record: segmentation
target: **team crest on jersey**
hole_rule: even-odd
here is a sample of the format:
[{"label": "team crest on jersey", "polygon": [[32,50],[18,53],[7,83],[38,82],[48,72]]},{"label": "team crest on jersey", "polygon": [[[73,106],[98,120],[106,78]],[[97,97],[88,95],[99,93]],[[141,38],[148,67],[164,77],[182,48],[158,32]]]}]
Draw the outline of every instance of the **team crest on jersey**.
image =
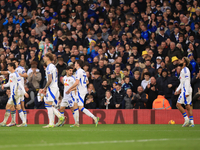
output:
[{"label": "team crest on jersey", "polygon": [[70,85],[66,83],[63,85],[68,86]]},{"label": "team crest on jersey", "polygon": [[9,81],[12,82],[12,80]]}]

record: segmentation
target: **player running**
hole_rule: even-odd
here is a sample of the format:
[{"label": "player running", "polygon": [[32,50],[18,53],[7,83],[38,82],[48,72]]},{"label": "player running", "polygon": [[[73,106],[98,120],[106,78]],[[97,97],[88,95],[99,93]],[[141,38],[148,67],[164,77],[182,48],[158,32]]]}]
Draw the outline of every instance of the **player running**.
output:
[{"label": "player running", "polygon": [[[24,85],[24,81],[25,79],[23,78],[27,77],[28,77],[28,76],[24,68],[20,66],[19,67],[19,62],[16,58],[12,58],[14,59],[11,59],[11,62],[15,64],[16,68],[15,71],[18,73],[21,80],[20,79],[19,84]],[[27,114],[24,104],[24,97],[23,92],[20,92],[21,94],[19,98],[21,103],[21,107],[24,114],[26,121],[27,119]],[[15,126],[16,124],[16,119],[15,121],[16,112],[17,111],[13,110],[11,112],[12,122],[7,125],[8,127]],[[1,74],[10,74],[10,72],[8,71],[1,71]],[[15,107],[11,108],[14,109],[14,108]],[[19,90],[21,90],[20,88]]]},{"label": "player running", "polygon": [[[73,74],[73,67],[68,66],[66,69],[66,76],[65,76],[62,78],[61,79],[62,84],[63,82],[64,88],[63,98],[60,105],[60,112],[64,117],[64,112],[65,108],[69,106],[73,114],[73,115],[75,122],[76,125],[79,126],[78,118],[76,117],[78,117],[77,112],[78,114],[78,108],[74,109],[75,97],[76,87],[68,94],[66,94],[66,93],[71,86],[75,83],[75,77],[71,74]],[[58,123],[55,125],[58,126]],[[63,124],[59,125],[62,126],[63,126]]]},{"label": "player running", "polygon": [[[190,77],[190,70],[186,67],[189,65],[189,61],[188,58],[185,57],[184,56],[180,62],[179,66],[183,67],[182,68],[180,75],[180,83],[178,87],[175,92],[175,96],[176,95],[180,94],[176,105],[179,110],[182,114],[185,120],[184,125],[183,123],[182,127],[186,127],[191,126],[189,127],[194,127],[193,114],[191,106],[192,100],[192,89],[190,83],[191,78]],[[188,112],[189,118],[188,117],[184,109],[181,105],[182,104],[184,104]]]},{"label": "player running", "polygon": [[[76,102],[78,105],[79,110],[80,110],[88,116],[92,118],[95,122],[96,126],[97,127],[99,119],[99,117],[94,116],[90,111],[85,108],[84,107],[84,100],[85,96],[87,93],[87,89],[88,79],[85,72],[81,67],[82,65],[82,61],[80,60],[76,60],[75,65],[76,71],[77,69],[76,74],[76,80],[74,84],[70,87],[66,93],[69,94],[70,94],[70,93],[76,86],[77,92],[77,96],[78,96],[76,100]],[[79,119],[79,113],[77,110],[78,117]],[[78,124],[73,125],[76,126],[78,126]],[[71,127],[73,127],[72,125]]]},{"label": "player running", "polygon": [[10,109],[13,108],[14,105],[17,110],[18,110],[20,118],[21,118],[22,122],[22,124],[17,126],[18,127],[26,127],[27,125],[25,117],[23,112],[21,108],[20,102],[20,98],[22,94],[26,96],[28,99],[29,95],[26,92],[23,85],[19,83],[21,83],[21,79],[18,73],[15,71],[16,67],[14,63],[9,63],[8,66],[8,71],[10,72],[9,79],[8,83],[4,85],[2,85],[2,89],[4,89],[4,87],[10,87],[11,92],[11,96],[10,96],[6,106],[6,111],[3,122],[1,124],[0,122],[0,126],[6,126],[6,123],[10,115]]},{"label": "player running", "polygon": [[54,114],[59,118],[59,122],[58,125],[63,124],[66,120],[64,116],[62,116],[60,112],[54,107],[52,106],[56,106],[58,103],[58,99],[60,94],[59,92],[58,83],[57,68],[52,64],[53,58],[53,54],[49,53],[46,53],[43,59],[44,59],[44,61],[47,65],[46,72],[46,76],[47,82],[44,88],[43,90],[42,88],[42,92],[46,93],[45,106],[47,108],[49,120],[49,124],[48,125],[43,127],[44,128],[50,128],[54,127]]}]

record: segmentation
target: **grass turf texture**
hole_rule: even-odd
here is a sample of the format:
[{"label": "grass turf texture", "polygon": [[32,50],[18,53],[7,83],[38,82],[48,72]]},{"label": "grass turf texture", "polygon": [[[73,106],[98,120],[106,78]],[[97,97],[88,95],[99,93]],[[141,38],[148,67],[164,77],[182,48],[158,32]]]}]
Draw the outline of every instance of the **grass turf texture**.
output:
[{"label": "grass turf texture", "polygon": [[20,150],[36,150],[51,150],[61,149],[82,150],[117,150],[138,149],[142,150],[144,149],[153,150],[157,149],[168,150],[179,150],[198,149],[200,140],[200,125],[197,125],[193,128],[186,127],[184,128],[179,125],[123,125],[119,124],[111,125],[99,125],[96,129],[95,125],[82,125],[78,128],[70,128],[66,123],[64,127],[59,127],[44,129],[41,127],[44,125],[28,125],[28,127],[19,128],[15,127],[0,127],[0,149],[4,149],[7,150],[11,149]]}]

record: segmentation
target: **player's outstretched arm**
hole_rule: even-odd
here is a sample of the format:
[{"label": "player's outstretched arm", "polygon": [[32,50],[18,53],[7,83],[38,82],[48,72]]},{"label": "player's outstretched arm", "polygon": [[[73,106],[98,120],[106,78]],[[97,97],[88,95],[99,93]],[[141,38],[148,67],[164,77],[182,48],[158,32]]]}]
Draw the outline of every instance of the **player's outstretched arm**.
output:
[{"label": "player's outstretched arm", "polygon": [[20,76],[26,78],[28,77],[27,73],[22,73],[24,74],[19,73]]},{"label": "player's outstretched arm", "polygon": [[0,71],[0,74],[5,75],[9,74],[9,72],[7,71]]}]

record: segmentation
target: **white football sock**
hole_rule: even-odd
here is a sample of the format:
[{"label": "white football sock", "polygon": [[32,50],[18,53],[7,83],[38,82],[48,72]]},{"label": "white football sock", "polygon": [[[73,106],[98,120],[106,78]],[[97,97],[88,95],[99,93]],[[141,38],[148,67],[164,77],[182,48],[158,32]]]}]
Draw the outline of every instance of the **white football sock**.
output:
[{"label": "white football sock", "polygon": [[6,111],[4,118],[3,123],[6,123],[10,115],[10,110],[9,109],[7,110]]},{"label": "white football sock", "polygon": [[11,111],[11,116],[12,118],[11,123],[16,123],[16,109],[15,111]]},{"label": "white football sock", "polygon": [[22,123],[26,123],[26,120],[24,114],[22,110],[18,110],[19,115],[21,120],[22,120]]},{"label": "white football sock", "polygon": [[52,107],[53,111],[53,112],[58,118],[62,117],[61,113],[54,107]]},{"label": "white football sock", "polygon": [[23,111],[25,119],[27,120],[27,112],[25,111]]},{"label": "white football sock", "polygon": [[74,115],[75,124],[79,124],[79,109],[78,108],[74,110],[73,117]]},{"label": "white football sock", "polygon": [[53,107],[46,107],[47,111],[48,111],[49,125],[54,125],[54,118]]},{"label": "white football sock", "polygon": [[81,111],[83,112],[88,116],[94,119],[96,118],[90,111],[85,108],[82,108]]}]

